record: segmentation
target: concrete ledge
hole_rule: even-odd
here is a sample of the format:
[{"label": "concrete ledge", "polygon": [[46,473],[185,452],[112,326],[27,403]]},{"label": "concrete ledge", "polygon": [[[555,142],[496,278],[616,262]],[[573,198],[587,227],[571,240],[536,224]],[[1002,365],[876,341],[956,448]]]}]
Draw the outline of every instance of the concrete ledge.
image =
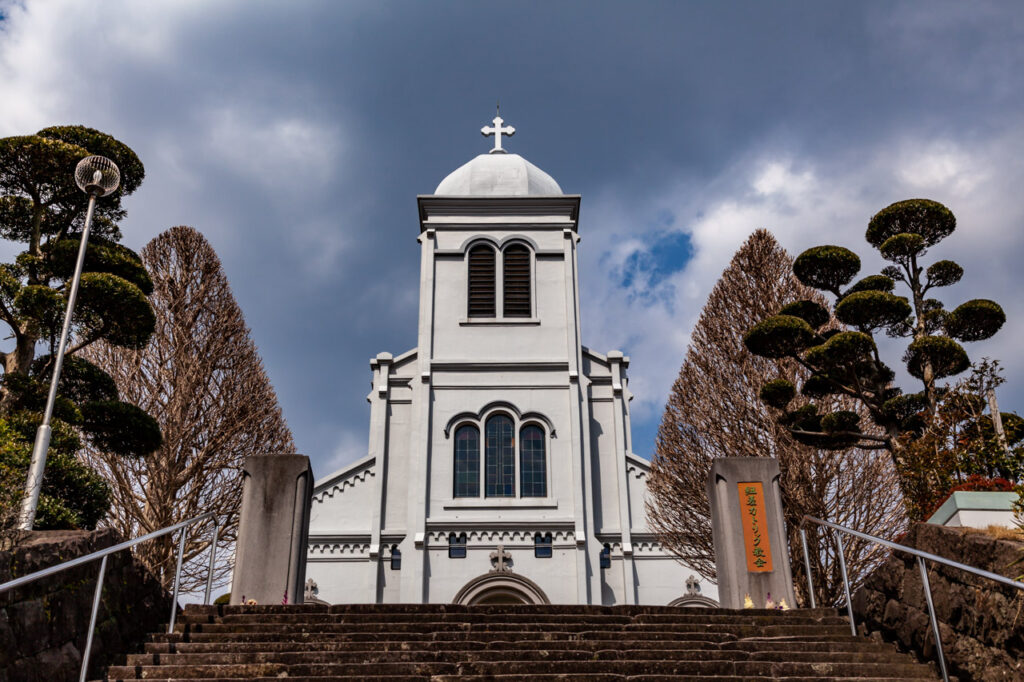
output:
[{"label": "concrete ledge", "polygon": [[1004,525],[1001,512],[1008,514],[1008,520],[1012,520],[1012,507],[1018,496],[1016,492],[970,491],[955,491],[928,520],[928,523],[944,526],[965,526],[974,524],[963,523],[959,516],[961,512],[995,512],[995,514],[984,514],[983,516],[994,516],[992,524]]}]

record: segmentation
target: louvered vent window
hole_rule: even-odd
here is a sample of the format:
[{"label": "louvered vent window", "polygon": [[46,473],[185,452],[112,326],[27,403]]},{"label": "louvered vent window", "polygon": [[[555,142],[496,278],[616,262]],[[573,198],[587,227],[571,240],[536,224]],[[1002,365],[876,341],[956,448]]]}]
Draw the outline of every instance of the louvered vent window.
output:
[{"label": "louvered vent window", "polygon": [[512,245],[504,250],[503,261],[504,296],[503,313],[505,317],[530,317],[531,313],[530,268],[530,251],[523,245]]},{"label": "louvered vent window", "polygon": [[495,267],[496,263],[495,252],[490,246],[479,245],[470,250],[469,255],[468,317],[496,317],[495,290]]}]

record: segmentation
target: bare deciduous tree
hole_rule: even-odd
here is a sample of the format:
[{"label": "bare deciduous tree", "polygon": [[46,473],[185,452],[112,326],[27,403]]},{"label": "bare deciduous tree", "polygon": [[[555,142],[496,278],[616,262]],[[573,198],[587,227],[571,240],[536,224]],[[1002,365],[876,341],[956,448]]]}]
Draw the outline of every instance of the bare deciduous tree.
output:
[{"label": "bare deciduous tree", "polygon": [[[743,345],[743,334],[754,324],[796,300],[821,298],[817,292],[800,284],[792,275],[792,259],[767,230],[755,231],[736,254],[711,293],[693,333],[687,355],[672,390],[659,429],[649,482],[650,496],[647,513],[654,531],[683,561],[706,575],[715,576],[714,550],[705,484],[714,457],[776,457],[780,463],[791,559],[799,602],[806,603],[806,579],[798,533],[800,517],[808,514],[890,539],[904,531],[906,522],[897,478],[889,456],[862,450],[833,451],[819,450],[797,443],[758,397],[763,383],[774,378],[804,378],[805,371],[792,360],[772,361],[749,353]],[[834,604],[843,592],[835,552],[829,536],[809,527],[816,595],[819,604]],[[858,584],[883,556],[871,546],[845,539],[850,578]]]},{"label": "bare deciduous tree", "polygon": [[[128,460],[91,448],[87,455],[91,463],[108,480],[113,492],[113,504],[106,523],[132,538],[212,510],[227,521],[220,534],[215,582],[223,583],[229,570],[230,548],[236,537],[241,489],[240,467],[245,456],[295,451],[292,437],[216,253],[200,233],[189,227],[174,227],[153,239],[140,254],[155,284],[151,302],[156,313],[156,329],[145,349],[133,351],[101,343],[87,350],[86,356],[113,376],[122,395],[157,418],[163,434],[163,447],[147,456]],[[185,543],[182,591],[199,589],[206,579],[206,557],[212,528],[191,528]],[[177,540],[169,535],[139,546],[137,555],[167,586],[173,581]]]}]

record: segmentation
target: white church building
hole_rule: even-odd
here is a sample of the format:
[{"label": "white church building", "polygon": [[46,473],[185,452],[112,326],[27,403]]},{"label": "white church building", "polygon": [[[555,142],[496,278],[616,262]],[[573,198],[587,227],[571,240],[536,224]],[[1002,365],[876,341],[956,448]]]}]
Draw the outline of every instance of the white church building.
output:
[{"label": "white church building", "polygon": [[368,455],[315,483],[307,558],[307,594],[326,603],[499,603],[715,605],[716,587],[664,550],[646,524],[647,461],[631,452],[629,358],[616,350],[602,354],[582,345],[578,263],[580,195],[564,194],[555,180],[525,159],[502,148],[503,137],[515,132],[497,117],[482,133],[494,136],[494,149],[469,161],[442,180],[432,195],[418,196],[420,261],[419,321],[416,347],[396,356],[383,352],[370,361],[372,381]]}]

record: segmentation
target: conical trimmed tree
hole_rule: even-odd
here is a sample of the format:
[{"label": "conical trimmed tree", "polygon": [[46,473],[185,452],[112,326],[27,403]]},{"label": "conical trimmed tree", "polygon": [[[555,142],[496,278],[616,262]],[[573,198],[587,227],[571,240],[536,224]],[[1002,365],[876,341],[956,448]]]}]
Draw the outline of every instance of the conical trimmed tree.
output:
[{"label": "conical trimmed tree", "polygon": [[[801,515],[809,514],[889,538],[903,531],[905,523],[897,480],[889,458],[857,449],[838,454],[798,444],[760,399],[761,387],[770,381],[792,382],[806,378],[807,374],[794,360],[757,357],[746,351],[742,338],[751,325],[778,311],[786,302],[803,299],[816,300],[821,296],[792,277],[792,260],[767,230],[755,231],[739,249],[713,289],[693,331],[687,355],[669,397],[658,434],[649,482],[648,519],[663,541],[684,562],[708,576],[715,574],[714,551],[705,482],[714,457],[777,457],[783,476],[783,489],[795,581],[800,601],[806,603],[806,580],[797,532]],[[833,549],[810,528],[812,543],[820,549],[812,556],[817,603],[835,603],[843,588]],[[869,547],[848,544],[848,567],[855,585],[879,560]]]},{"label": "conical trimmed tree", "polygon": [[[89,460],[102,474],[112,489],[113,501],[108,523],[132,538],[212,510],[228,522],[220,531],[218,580],[227,576],[230,547],[236,536],[241,489],[240,466],[247,455],[294,452],[294,444],[271,385],[216,253],[199,231],[189,227],[175,227],[155,237],[142,251],[142,259],[153,279],[152,303],[156,313],[156,329],[149,343],[137,352],[102,343],[88,350],[89,359],[112,375],[122,395],[142,406],[157,419],[164,434],[163,445],[152,454],[127,463],[95,448],[88,451]],[[193,588],[206,581],[205,553],[209,546],[209,528],[190,528],[184,550],[183,591]],[[173,577],[176,550],[170,535],[138,547],[138,555],[167,586]]]}]

